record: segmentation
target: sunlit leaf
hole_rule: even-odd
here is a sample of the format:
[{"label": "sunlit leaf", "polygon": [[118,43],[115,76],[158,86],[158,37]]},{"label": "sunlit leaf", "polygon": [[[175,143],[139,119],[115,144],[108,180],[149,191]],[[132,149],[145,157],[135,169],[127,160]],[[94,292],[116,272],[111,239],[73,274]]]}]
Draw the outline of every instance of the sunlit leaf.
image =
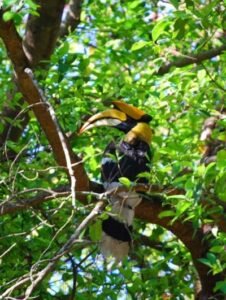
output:
[{"label": "sunlit leaf", "polygon": [[164,211],[159,214],[159,218],[162,218],[175,216],[175,212],[170,210],[165,210],[167,211]]},{"label": "sunlit leaf", "polygon": [[127,187],[130,187],[131,186],[131,182],[128,178],[124,177],[120,177],[119,180],[119,182],[123,185]]},{"label": "sunlit leaf", "polygon": [[217,166],[220,168],[226,168],[226,150],[220,150],[217,154]]},{"label": "sunlit leaf", "polygon": [[146,46],[147,46],[151,45],[151,42],[143,41],[139,41],[135,43],[134,43],[131,48],[131,51],[135,51],[140,49]]},{"label": "sunlit leaf", "polygon": [[216,283],[216,287],[213,289],[216,291],[222,291],[225,295],[226,293],[226,282],[224,281],[219,281]]},{"label": "sunlit leaf", "polygon": [[101,221],[96,221],[96,222],[90,225],[89,228],[89,234],[92,241],[96,242],[100,240],[101,238],[102,227],[101,226]]},{"label": "sunlit leaf", "polygon": [[154,42],[158,39],[160,35],[162,35],[165,31],[167,27],[170,23],[170,21],[163,19],[157,22],[152,30],[152,38]]}]

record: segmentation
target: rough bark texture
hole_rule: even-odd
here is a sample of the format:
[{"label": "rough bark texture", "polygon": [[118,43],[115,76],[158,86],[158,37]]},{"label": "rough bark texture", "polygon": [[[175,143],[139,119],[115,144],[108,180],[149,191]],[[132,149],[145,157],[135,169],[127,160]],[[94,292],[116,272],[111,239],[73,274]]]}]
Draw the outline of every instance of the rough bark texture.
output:
[{"label": "rough bark texture", "polygon": [[81,0],[71,0],[69,3],[68,7],[66,8],[67,10],[66,15],[64,20],[62,20],[60,32],[60,36],[64,36],[68,34],[69,32],[73,32],[80,22],[80,18],[82,2],[84,2]]},{"label": "rough bark texture", "polygon": [[[55,47],[59,32],[65,1],[59,0],[40,0],[36,2],[40,5],[38,12],[39,16],[30,15],[27,22],[26,27],[26,34],[23,42],[26,55],[29,61],[29,66],[33,68],[37,66],[41,61],[48,60],[53,52]],[[18,120],[20,120],[20,127],[11,125],[9,122],[5,121],[3,133],[0,136],[0,147],[3,146],[7,139],[16,142],[20,137],[24,129],[27,125],[29,121],[29,117],[28,112],[24,112],[23,114],[19,116]],[[22,105],[24,104],[24,100],[22,98],[18,100],[18,104],[16,107],[12,108],[6,103],[2,113],[2,120],[9,118],[13,121],[19,114],[21,110]],[[9,97],[13,97],[14,92]]]},{"label": "rough bark texture", "polygon": [[[26,68],[30,65],[24,53],[22,46],[22,42],[12,22],[5,22],[0,19],[0,35],[4,42],[9,56],[13,64],[19,89],[25,99],[32,107],[33,111],[37,118],[51,146],[57,162],[60,166],[67,168],[66,159],[63,146],[61,142],[59,129],[57,128],[53,117],[50,113],[49,104],[45,102],[42,95],[32,79],[26,71]],[[79,159],[73,152],[65,135],[64,139],[66,143],[65,147],[68,149],[71,161],[74,166],[73,168],[77,179],[77,189],[88,189],[88,180],[87,176]]]},{"label": "rough bark texture", "polygon": [[29,61],[31,66],[35,66],[40,63],[40,61],[49,59],[56,45],[56,42],[59,35],[60,26],[65,2],[64,0],[48,0],[50,1],[42,0],[38,0],[37,3],[40,6],[38,10],[38,16],[30,15],[27,22],[25,38],[23,44],[25,53]]},{"label": "rough bark texture", "polygon": [[[40,0],[36,1],[39,6],[38,16],[30,15],[26,25],[26,33],[23,42],[23,47],[29,62],[31,68],[34,68],[40,65],[45,66],[55,48],[59,35],[63,13],[65,5],[65,0]],[[6,103],[2,113],[3,120],[5,120],[4,129],[0,136],[0,147],[5,144],[6,140],[10,140],[16,142],[20,137],[24,129],[27,125],[29,121],[29,116],[27,111],[22,114],[17,118],[20,120],[20,127],[11,125],[6,119],[9,118],[13,121],[18,116],[25,101],[22,98],[18,100],[18,104],[16,107],[12,108]],[[74,10],[74,14],[79,15],[81,11],[78,6],[78,11]],[[66,29],[68,24],[65,24],[65,35],[66,33]],[[13,98],[13,93],[9,96]],[[77,22],[75,26],[77,26],[79,22]],[[9,158],[10,153],[7,153]],[[75,10],[77,7],[73,6]]]}]

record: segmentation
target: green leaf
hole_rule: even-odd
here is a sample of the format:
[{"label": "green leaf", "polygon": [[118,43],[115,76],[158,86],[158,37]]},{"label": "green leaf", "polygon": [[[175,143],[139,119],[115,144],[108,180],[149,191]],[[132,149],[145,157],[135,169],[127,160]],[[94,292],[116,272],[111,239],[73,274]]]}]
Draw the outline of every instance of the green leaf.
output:
[{"label": "green leaf", "polygon": [[219,132],[218,135],[218,140],[220,140],[224,142],[226,141],[226,132]]},{"label": "green leaf", "polygon": [[187,23],[187,20],[185,19],[186,20],[179,18],[175,21],[174,26],[175,33],[174,31],[173,37],[177,38],[178,39],[182,39],[184,37],[185,33],[185,27]]},{"label": "green leaf", "polygon": [[189,7],[193,7],[194,5],[194,1],[192,0],[185,0],[186,6]]},{"label": "green leaf", "polygon": [[15,15],[15,13],[11,11],[8,11],[3,14],[3,19],[5,22],[9,21],[13,19]]},{"label": "green leaf", "polygon": [[152,38],[154,42],[158,39],[160,35],[162,35],[165,31],[166,27],[172,22],[170,22],[167,20],[163,19],[163,20],[158,21],[152,30]]},{"label": "green leaf", "polygon": [[210,4],[204,5],[204,7],[200,10],[200,14],[201,14],[203,18],[205,18],[212,12],[214,8],[220,1],[220,0],[213,0],[208,3]]},{"label": "green leaf", "polygon": [[176,207],[177,211],[177,215],[182,215],[180,214],[184,213],[190,206],[191,208],[192,202],[190,202],[186,201],[188,202],[182,201],[178,203]]},{"label": "green leaf", "polygon": [[210,267],[212,267],[212,266],[211,262],[207,259],[206,258],[197,259],[199,260],[199,261],[206,265]]},{"label": "green leaf", "polygon": [[159,218],[162,219],[160,218],[175,216],[175,212],[171,210],[167,210],[165,211],[164,211],[159,214]]},{"label": "green leaf", "polygon": [[214,292],[219,291],[220,291],[226,294],[226,281],[218,281],[216,284],[215,289],[214,287]]},{"label": "green leaf", "polygon": [[20,150],[20,145],[17,144],[19,143],[14,142],[9,140],[8,142],[7,140],[7,147],[16,152],[19,152]]},{"label": "green leaf", "polygon": [[124,177],[120,177],[119,180],[119,182],[123,185],[127,187],[131,187],[131,182],[128,178]]},{"label": "green leaf", "polygon": [[140,0],[136,0],[134,1],[128,2],[128,6],[130,9],[134,9],[135,8],[141,4],[141,1]]},{"label": "green leaf", "polygon": [[8,11],[4,13],[3,16],[3,20],[6,22],[12,20],[14,20],[15,23],[18,24],[20,23],[22,19],[22,15],[21,14],[9,11]]},{"label": "green leaf", "polygon": [[215,185],[215,189],[218,196],[222,201],[226,201],[226,191],[225,186],[226,178],[226,174],[225,172],[221,174],[217,180]]},{"label": "green leaf", "polygon": [[224,246],[219,246],[221,245],[217,246],[214,246],[210,248],[210,251],[216,253],[223,253],[224,251]]},{"label": "green leaf", "polygon": [[39,5],[37,4],[32,0],[26,0],[26,4],[29,5],[30,8],[33,12],[38,9]]},{"label": "green leaf", "polygon": [[177,9],[179,5],[179,0],[170,0],[170,3]]},{"label": "green leaf", "polygon": [[146,46],[151,44],[153,42],[147,41],[139,41],[137,42],[136,42],[132,45],[131,50],[131,51],[135,51],[140,49]]},{"label": "green leaf", "polygon": [[14,5],[19,1],[17,0],[3,0],[3,7],[6,8]]},{"label": "green leaf", "polygon": [[221,168],[225,168],[226,166],[226,150],[220,150],[219,152],[218,150],[217,157],[217,162],[216,160],[217,167]]},{"label": "green leaf", "polygon": [[207,265],[212,268],[216,268],[216,267],[218,263],[217,259],[215,254],[211,253],[207,253],[207,257],[205,258],[203,258],[197,259],[201,262],[206,265]]},{"label": "green leaf", "polygon": [[197,76],[201,83],[205,78],[206,76],[206,71],[203,69],[201,70],[199,70],[197,74]]},{"label": "green leaf", "polygon": [[207,257],[209,261],[213,264],[215,263],[217,259],[215,255],[216,254],[211,253],[207,253]]},{"label": "green leaf", "polygon": [[102,222],[99,220],[97,220],[97,221],[89,226],[89,234],[92,241],[96,242],[100,240],[101,238],[102,228],[102,224],[101,226]]}]

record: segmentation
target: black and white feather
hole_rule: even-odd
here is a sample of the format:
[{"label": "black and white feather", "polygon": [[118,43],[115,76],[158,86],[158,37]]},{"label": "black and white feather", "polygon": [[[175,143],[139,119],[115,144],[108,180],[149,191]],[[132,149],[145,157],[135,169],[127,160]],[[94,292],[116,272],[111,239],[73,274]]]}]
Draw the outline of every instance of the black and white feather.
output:
[{"label": "black and white feather", "polygon": [[[111,214],[108,219],[104,220],[102,224],[103,234],[102,232],[101,251],[104,256],[113,256],[118,261],[120,261],[127,256],[132,244],[132,225],[134,217],[134,212],[135,208],[142,200],[141,196],[137,193],[133,191],[127,192],[120,192],[110,197],[110,201],[112,206]],[[119,181],[120,177],[125,177],[132,181],[136,181],[144,183],[146,182],[146,178],[137,178],[138,174],[149,171],[150,169],[148,165],[150,161],[151,155],[149,146],[144,141],[139,141],[135,144],[131,145],[125,141],[121,141],[118,145],[112,142],[108,146],[105,152],[104,158],[102,160],[102,179],[104,183],[106,191],[113,189],[120,185]]]},{"label": "black and white feather", "polygon": [[[149,164],[152,157],[149,145],[152,138],[152,131],[148,124],[151,121],[152,117],[136,107],[120,101],[112,101],[114,108],[95,114],[88,119],[79,131],[80,134],[95,127],[104,126],[111,126],[121,131],[125,134],[122,141],[118,143],[112,142],[106,148],[102,162],[102,179],[106,192],[120,185],[120,177],[125,177],[134,182],[146,183],[145,179],[141,177],[136,177],[143,172],[149,172]],[[126,192],[122,192],[113,193],[109,200],[111,204],[112,208],[108,218],[102,223],[103,234],[101,242],[101,251],[106,256],[112,255],[118,261],[122,260],[128,253],[132,242],[132,225],[136,206],[141,202],[141,197],[138,193],[130,191]]]}]

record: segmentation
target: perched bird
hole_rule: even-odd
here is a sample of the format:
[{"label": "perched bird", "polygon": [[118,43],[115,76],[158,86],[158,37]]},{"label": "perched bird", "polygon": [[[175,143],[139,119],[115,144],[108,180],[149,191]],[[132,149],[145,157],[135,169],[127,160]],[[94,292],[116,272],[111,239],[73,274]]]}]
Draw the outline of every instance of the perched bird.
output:
[{"label": "perched bird", "polygon": [[[125,177],[133,182],[146,183],[145,177],[136,177],[143,172],[147,172],[151,169],[149,165],[152,156],[150,146],[152,135],[152,131],[148,124],[152,118],[141,110],[133,106],[120,101],[112,101],[114,108],[98,113],[91,117],[87,121],[80,130],[80,133],[98,126],[111,126],[125,133],[124,137],[118,144],[111,142],[105,150],[101,168],[101,174],[104,186],[106,191],[114,188],[120,186],[120,178]],[[101,250],[104,256],[113,256],[118,261],[122,260],[128,254],[132,239],[131,233],[135,207],[140,203],[142,199],[140,195],[133,191],[127,191],[114,193],[110,198],[112,209],[111,213],[107,219],[103,221],[102,226],[103,232],[101,244]]]}]

